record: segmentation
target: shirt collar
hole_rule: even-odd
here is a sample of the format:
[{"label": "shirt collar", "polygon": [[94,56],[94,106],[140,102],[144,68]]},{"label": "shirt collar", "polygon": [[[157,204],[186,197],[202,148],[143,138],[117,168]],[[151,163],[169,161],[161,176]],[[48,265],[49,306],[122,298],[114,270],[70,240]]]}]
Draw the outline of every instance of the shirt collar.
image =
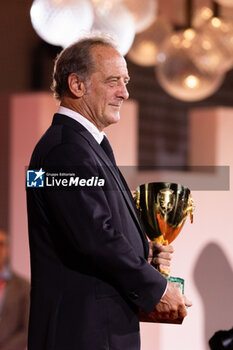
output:
[{"label": "shirt collar", "polygon": [[63,114],[75,120],[84,126],[92,135],[99,144],[101,143],[105,134],[103,131],[101,133],[94,124],[80,114],[68,108],[61,106],[60,106],[58,110],[58,113]]}]

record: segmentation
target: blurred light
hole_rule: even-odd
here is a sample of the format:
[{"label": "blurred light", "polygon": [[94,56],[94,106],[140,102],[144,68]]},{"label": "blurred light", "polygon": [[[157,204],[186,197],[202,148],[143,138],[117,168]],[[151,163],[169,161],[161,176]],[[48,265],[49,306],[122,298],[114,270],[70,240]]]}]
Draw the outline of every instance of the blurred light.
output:
[{"label": "blurred light", "polygon": [[131,14],[132,14],[135,26],[135,30],[137,34],[147,29],[154,21],[156,16],[157,10],[157,1],[155,0],[122,0],[123,4],[127,7]]},{"label": "blurred light", "polygon": [[128,54],[131,61],[139,65],[146,66],[151,66],[156,65],[158,60],[157,56],[160,50],[161,45],[166,38],[171,35],[172,31],[172,26],[161,17],[157,17],[153,24],[149,28],[143,32],[136,35],[134,42]]},{"label": "blurred light", "polygon": [[203,25],[201,29],[202,33],[207,37],[213,42],[214,42],[217,49],[220,54],[221,52],[220,67],[221,71],[226,71],[232,68],[233,64],[233,22],[225,20],[214,17],[213,19]]},{"label": "blurred light", "polygon": [[[213,17],[213,11],[206,6],[197,11],[192,22],[192,27],[180,32],[173,33],[171,24],[160,16],[156,17],[157,7],[157,0],[34,0],[30,12],[32,24],[38,35],[44,40],[51,44],[65,47],[84,36],[91,31],[96,31],[108,34],[118,43],[119,50],[122,55],[127,55],[136,64],[144,66],[154,66],[158,64],[157,75],[159,82],[168,93],[177,98],[188,101],[196,101],[205,98],[215,92],[222,82],[224,73],[233,67],[233,23],[224,19]],[[233,0],[215,0],[221,5],[233,7]]]},{"label": "blurred light", "polygon": [[212,45],[210,41],[208,40],[206,40],[204,39],[201,44],[203,49],[206,50],[210,50],[212,47]]},{"label": "blurred light", "polygon": [[164,62],[166,59],[166,55],[164,53],[160,52],[157,56],[158,61],[160,62]]},{"label": "blurred light", "polygon": [[185,86],[191,89],[196,88],[200,85],[200,81],[199,80],[196,76],[192,75],[187,76],[184,80],[184,82]]},{"label": "blurred light", "polygon": [[170,39],[172,44],[175,46],[173,47],[179,48],[177,47],[181,47],[181,41],[178,35],[177,34],[173,34]]},{"label": "blurred light", "polygon": [[99,16],[100,15],[107,15],[105,14],[109,12],[107,11],[111,11],[113,7],[117,5],[119,2],[119,0],[91,0],[91,2],[95,9]]},{"label": "blurred light", "polygon": [[182,45],[183,47],[188,49],[189,48],[190,48],[192,44],[191,40],[186,39],[182,41]]},{"label": "blurred light", "polygon": [[222,72],[225,66],[226,62],[226,56],[222,50],[218,46],[213,35],[211,35],[204,30],[200,29],[199,28],[198,32],[193,29],[189,29],[184,31],[180,31],[172,35],[170,39],[170,43],[173,47],[173,49],[183,49],[187,51],[187,55],[191,55],[190,56],[197,67],[204,72],[212,74],[213,73]]},{"label": "blurred light", "polygon": [[220,5],[228,7],[233,7],[233,1],[231,0],[216,0],[216,2]]},{"label": "blurred light", "polygon": [[196,12],[193,17],[192,24],[193,27],[195,28],[199,28],[213,16],[213,12],[212,9],[209,8],[205,6],[203,7],[197,11]]},{"label": "blurred light", "polygon": [[192,29],[190,28],[186,30],[185,30],[183,34],[185,39],[191,40],[196,36],[196,32]]},{"label": "blurred light", "polygon": [[126,7],[116,1],[112,0],[91,0],[94,7],[95,18],[92,30],[96,30],[108,33],[117,39],[119,50],[122,55],[126,55],[128,51],[133,43],[135,34],[135,28],[133,19],[130,13]]},{"label": "blurred light", "polygon": [[165,41],[158,58],[162,57],[163,59],[159,61],[156,70],[157,77],[160,84],[164,89],[168,93],[175,98],[186,101],[196,101],[204,99],[214,93],[221,85],[224,76],[219,72],[213,71],[213,72],[202,69],[197,66],[195,57],[199,58],[193,48],[193,42],[199,42],[198,34],[190,36],[190,47],[186,49],[186,44],[187,38],[185,38],[184,32],[179,32],[175,35],[176,39],[174,42],[174,35]]},{"label": "blurred light", "polygon": [[94,16],[92,7],[88,0],[34,0],[30,12],[32,24],[35,30],[40,37],[47,42],[53,45],[61,46],[65,47],[81,37],[84,31],[89,31],[93,22]]},{"label": "blurred light", "polygon": [[193,40],[191,52],[193,60],[199,69],[204,71],[208,73],[214,74],[222,71],[226,61],[226,57],[223,52],[219,48],[213,36],[210,35],[204,31],[199,30],[197,37]]},{"label": "blurred light", "polygon": [[209,8],[207,7],[205,7],[201,9],[201,14],[202,18],[206,21],[210,19],[213,15],[213,11]]},{"label": "blurred light", "polygon": [[218,28],[221,26],[221,20],[219,18],[215,17],[211,19],[211,23],[213,27]]}]

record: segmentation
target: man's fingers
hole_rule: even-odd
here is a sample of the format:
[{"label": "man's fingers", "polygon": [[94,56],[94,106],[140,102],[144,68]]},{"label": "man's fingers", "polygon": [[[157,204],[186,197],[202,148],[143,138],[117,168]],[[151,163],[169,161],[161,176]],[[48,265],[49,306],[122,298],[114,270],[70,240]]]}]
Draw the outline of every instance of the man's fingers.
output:
[{"label": "man's fingers", "polygon": [[171,320],[172,318],[173,320],[178,318],[179,317],[179,313],[177,309],[176,311],[171,311],[169,317],[170,315]]},{"label": "man's fingers", "polygon": [[167,274],[171,273],[170,272],[170,267],[172,258],[172,254],[174,250],[172,246],[170,245],[165,246],[159,243],[155,242],[150,242],[149,245],[149,255],[148,262],[161,272]]},{"label": "man's fingers", "polygon": [[184,295],[183,294],[183,299],[186,306],[191,307],[192,306],[192,302]]},{"label": "man's fingers", "polygon": [[179,318],[183,318],[187,316],[187,310],[185,306],[186,305],[182,305],[179,309],[178,312],[178,316]]},{"label": "man's fingers", "polygon": [[162,268],[170,268],[171,264],[170,265],[170,261],[166,260],[153,259],[152,261],[152,265],[161,267]]},{"label": "man's fingers", "polygon": [[172,245],[168,245],[166,246],[156,242],[150,242],[151,250],[152,248],[153,252],[166,252],[172,254],[174,251],[174,249]]},{"label": "man's fingers", "polygon": [[152,263],[155,265],[159,265],[170,266],[171,264],[171,260],[169,259],[164,259],[156,257],[152,259]]},{"label": "man's fingers", "polygon": [[159,315],[158,317],[162,319],[173,319],[171,320],[181,319],[181,320],[187,316],[187,310],[186,305],[191,306],[192,304],[185,296],[181,294],[180,290],[172,283],[168,281],[167,289],[165,294],[162,297],[157,305],[156,305],[155,309]]},{"label": "man's fingers", "polygon": [[155,257],[158,258],[160,258],[169,260],[173,260],[172,259],[171,253],[163,252],[158,253]]},{"label": "man's fingers", "polygon": [[[148,262],[153,264],[154,266],[162,264],[163,265],[170,266],[170,262],[172,258],[172,254],[174,250],[172,246],[171,245],[165,246],[162,245],[162,244],[150,241],[149,244],[149,255]],[[168,262],[169,260],[169,264]]]}]

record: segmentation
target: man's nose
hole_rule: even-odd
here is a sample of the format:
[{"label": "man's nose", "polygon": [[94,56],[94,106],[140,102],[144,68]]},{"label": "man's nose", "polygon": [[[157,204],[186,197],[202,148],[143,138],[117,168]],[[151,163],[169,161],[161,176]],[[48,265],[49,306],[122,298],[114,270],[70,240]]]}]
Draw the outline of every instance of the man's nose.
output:
[{"label": "man's nose", "polygon": [[118,90],[118,96],[116,97],[120,97],[125,100],[128,99],[129,95],[127,88],[125,83],[121,83]]}]

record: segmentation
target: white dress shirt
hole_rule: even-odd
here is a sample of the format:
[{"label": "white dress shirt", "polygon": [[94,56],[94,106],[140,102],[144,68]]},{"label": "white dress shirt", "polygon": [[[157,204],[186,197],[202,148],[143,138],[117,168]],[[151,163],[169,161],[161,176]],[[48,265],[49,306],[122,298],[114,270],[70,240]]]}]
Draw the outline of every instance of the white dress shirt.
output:
[{"label": "white dress shirt", "polygon": [[101,143],[105,134],[102,130],[102,132],[98,130],[98,128],[91,122],[89,120],[73,110],[70,109],[62,106],[60,106],[58,110],[58,113],[65,115],[75,120],[84,126],[92,135],[99,144]]}]

